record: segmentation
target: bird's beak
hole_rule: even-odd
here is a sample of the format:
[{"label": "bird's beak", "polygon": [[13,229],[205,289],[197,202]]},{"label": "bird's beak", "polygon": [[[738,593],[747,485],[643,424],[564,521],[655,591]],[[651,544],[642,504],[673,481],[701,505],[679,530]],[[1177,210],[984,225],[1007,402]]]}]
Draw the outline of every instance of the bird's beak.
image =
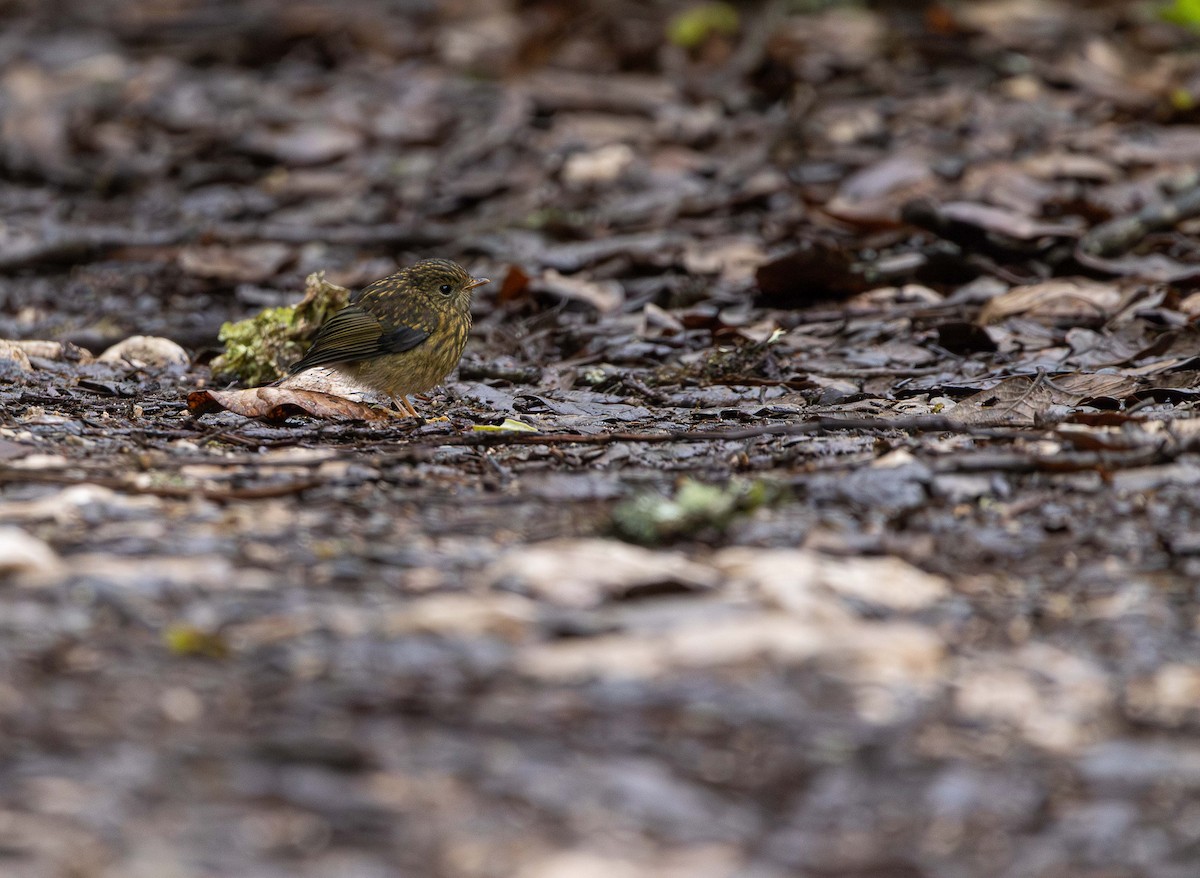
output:
[{"label": "bird's beak", "polygon": [[485,285],[491,282],[489,278],[474,278],[466,285],[466,289],[470,290],[480,286]]}]

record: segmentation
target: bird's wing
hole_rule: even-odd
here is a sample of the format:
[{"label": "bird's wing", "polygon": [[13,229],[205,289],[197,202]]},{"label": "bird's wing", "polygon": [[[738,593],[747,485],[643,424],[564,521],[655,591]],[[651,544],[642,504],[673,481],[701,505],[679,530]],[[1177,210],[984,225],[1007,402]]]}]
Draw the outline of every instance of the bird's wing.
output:
[{"label": "bird's wing", "polygon": [[336,313],[322,325],[312,345],[304,357],[288,369],[293,374],[316,366],[355,361],[386,354],[399,353],[414,348],[428,338],[429,332],[402,325],[386,331],[376,318],[359,306],[351,305]]}]

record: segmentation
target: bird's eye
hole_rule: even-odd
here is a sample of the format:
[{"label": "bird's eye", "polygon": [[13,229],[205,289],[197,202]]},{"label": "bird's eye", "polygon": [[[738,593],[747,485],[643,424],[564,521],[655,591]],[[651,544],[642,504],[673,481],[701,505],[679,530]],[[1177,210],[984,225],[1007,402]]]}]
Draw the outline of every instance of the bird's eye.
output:
[{"label": "bird's eye", "polygon": [[444,296],[448,296],[454,288],[448,284],[442,284],[437,290]]}]

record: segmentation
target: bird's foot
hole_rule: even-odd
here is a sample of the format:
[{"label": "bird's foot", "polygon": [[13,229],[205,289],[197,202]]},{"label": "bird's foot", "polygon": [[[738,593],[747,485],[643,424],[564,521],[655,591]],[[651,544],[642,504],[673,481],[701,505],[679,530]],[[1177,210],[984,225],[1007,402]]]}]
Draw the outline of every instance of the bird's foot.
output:
[{"label": "bird's foot", "polygon": [[390,398],[396,411],[392,412],[398,417],[405,418],[409,417],[416,418],[419,422],[424,423],[424,419],[415,409],[408,400],[406,396],[400,396],[398,400],[393,394]]},{"label": "bird's foot", "polygon": [[424,423],[425,419],[418,414],[412,415],[404,411],[398,411],[394,409],[384,407],[380,409],[391,420],[399,420],[406,421],[415,419],[419,423]]}]

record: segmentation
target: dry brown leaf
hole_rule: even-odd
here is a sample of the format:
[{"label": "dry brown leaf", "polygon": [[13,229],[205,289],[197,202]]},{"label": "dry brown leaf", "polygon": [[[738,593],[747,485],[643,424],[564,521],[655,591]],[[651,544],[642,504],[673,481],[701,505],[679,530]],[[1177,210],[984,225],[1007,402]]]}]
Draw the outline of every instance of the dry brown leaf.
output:
[{"label": "dry brown leaf", "polygon": [[592,539],[547,541],[534,546],[525,546],[493,563],[485,575],[496,586],[517,584],[528,593],[557,605],[572,607],[592,607],[640,593],[705,591],[716,587],[720,580],[710,568],[688,561],[682,554],[650,550],[610,540]]},{"label": "dry brown leaf", "polygon": [[715,566],[727,576],[753,585],[753,593],[761,593],[772,606],[788,611],[801,613],[810,619],[818,617],[826,603],[826,593],[898,612],[918,611],[934,605],[948,594],[948,583],[941,577],[921,570],[896,557],[864,558],[838,558],[808,549],[786,549],[766,550],[759,548],[730,547],[718,553],[714,559]]},{"label": "dry brown leaf", "polygon": [[1114,164],[1100,157],[1061,151],[1053,151],[1030,157],[1019,164],[1021,167],[1033,176],[1045,179],[1077,179],[1101,182],[1111,182],[1119,178],[1119,172]]},{"label": "dry brown leaf", "polygon": [[1078,237],[1084,231],[1082,222],[1072,218],[1056,221],[1045,221],[1024,214],[1016,210],[977,202],[957,201],[939,205],[937,209],[940,217],[945,221],[958,223],[1021,241],[1028,241],[1046,237],[1058,237],[1071,238]]},{"label": "dry brown leaf", "polygon": [[259,418],[272,421],[282,421],[293,415],[304,414],[317,418],[340,420],[382,421],[396,416],[389,412],[341,397],[316,391],[279,387],[259,387],[246,389],[224,391],[214,390],[200,390],[189,393],[187,401],[189,412],[194,416],[221,411],[228,411],[250,418]]},{"label": "dry brown leaf", "polygon": [[759,292],[757,303],[767,307],[792,308],[803,307],[814,302],[836,300],[864,292],[869,286],[862,274],[856,271],[853,264],[853,255],[836,242],[822,239],[801,241],[800,247],[759,266],[755,273],[755,282]]},{"label": "dry brown leaf", "polygon": [[1106,318],[1117,311],[1124,298],[1122,291],[1113,285],[1083,280],[1052,280],[1042,283],[1016,287],[988,301],[982,309],[978,319],[980,324],[996,323],[1013,316],[1021,315],[1044,322],[1083,322]]},{"label": "dry brown leaf", "polygon": [[963,4],[960,8],[955,6],[955,16],[963,27],[986,34],[989,38],[1006,47],[1021,47],[1027,51],[1029,46],[1043,43],[1053,35],[1060,35],[1070,20],[1071,12],[1069,5],[1058,2],[1046,2],[1042,0],[995,0],[995,2]]},{"label": "dry brown leaf", "polygon": [[1092,269],[1112,275],[1160,283],[1178,284],[1188,281],[1193,281],[1200,276],[1200,267],[1192,263],[1182,262],[1163,253],[1129,254],[1107,258],[1087,251],[1086,242],[1075,249],[1075,258],[1080,264]]},{"label": "dry brown leaf", "polygon": [[292,257],[291,248],[283,244],[273,243],[260,243],[241,246],[208,245],[182,248],[178,256],[179,264],[183,271],[191,275],[219,280],[254,283],[264,281],[274,276]]},{"label": "dry brown leaf", "polygon": [[569,186],[583,187],[611,183],[620,177],[633,163],[635,159],[634,151],[624,143],[603,145],[597,149],[568,156],[562,170],[562,181]]},{"label": "dry brown leaf", "polygon": [[533,285],[538,289],[570,301],[580,302],[589,305],[601,313],[610,313],[617,310],[624,303],[624,290],[618,282],[610,280],[594,281],[577,276],[568,276],[549,268]]},{"label": "dry brown leaf", "polygon": [[948,416],[956,422],[972,426],[1033,425],[1053,407],[1071,407],[1088,400],[1103,398],[1123,399],[1140,387],[1136,378],[1112,373],[1077,373],[1051,376],[1016,376],[1006,379],[995,386],[960,401]]},{"label": "dry brown leaf", "polygon": [[1124,138],[1113,143],[1106,157],[1121,166],[1142,165],[1192,165],[1200,161],[1200,126],[1190,125],[1179,125],[1167,127],[1152,128],[1135,137]]},{"label": "dry brown leaf", "polygon": [[2,527],[0,531],[0,573],[33,574],[46,574],[55,572],[61,565],[59,558],[46,542],[18,527]]},{"label": "dry brown leaf", "polygon": [[930,194],[936,180],[928,159],[924,156],[903,154],[889,157],[848,177],[842,184],[837,193],[823,208],[826,213],[839,219],[858,224],[870,225],[875,224],[892,225],[899,221],[902,206],[909,201]]},{"label": "dry brown leaf", "polygon": [[307,166],[324,164],[358,150],[363,142],[363,134],[342,126],[315,123],[296,126],[284,131],[272,132],[257,131],[246,136],[245,145],[251,151],[264,154],[290,166]]},{"label": "dry brown leaf", "polygon": [[27,339],[25,340],[0,340],[0,346],[0,350],[10,350],[14,348],[24,353],[26,357],[54,361],[70,361],[84,363],[91,362],[94,358],[89,352],[69,342]]},{"label": "dry brown leaf", "polygon": [[682,255],[683,266],[692,275],[717,275],[732,283],[741,283],[751,281],[757,268],[767,261],[768,257],[760,243],[748,238],[738,237],[702,245],[696,241],[687,244]]},{"label": "dry brown leaf", "polygon": [[520,266],[514,264],[509,266],[497,296],[497,302],[502,305],[518,299],[526,294],[531,278]]}]

